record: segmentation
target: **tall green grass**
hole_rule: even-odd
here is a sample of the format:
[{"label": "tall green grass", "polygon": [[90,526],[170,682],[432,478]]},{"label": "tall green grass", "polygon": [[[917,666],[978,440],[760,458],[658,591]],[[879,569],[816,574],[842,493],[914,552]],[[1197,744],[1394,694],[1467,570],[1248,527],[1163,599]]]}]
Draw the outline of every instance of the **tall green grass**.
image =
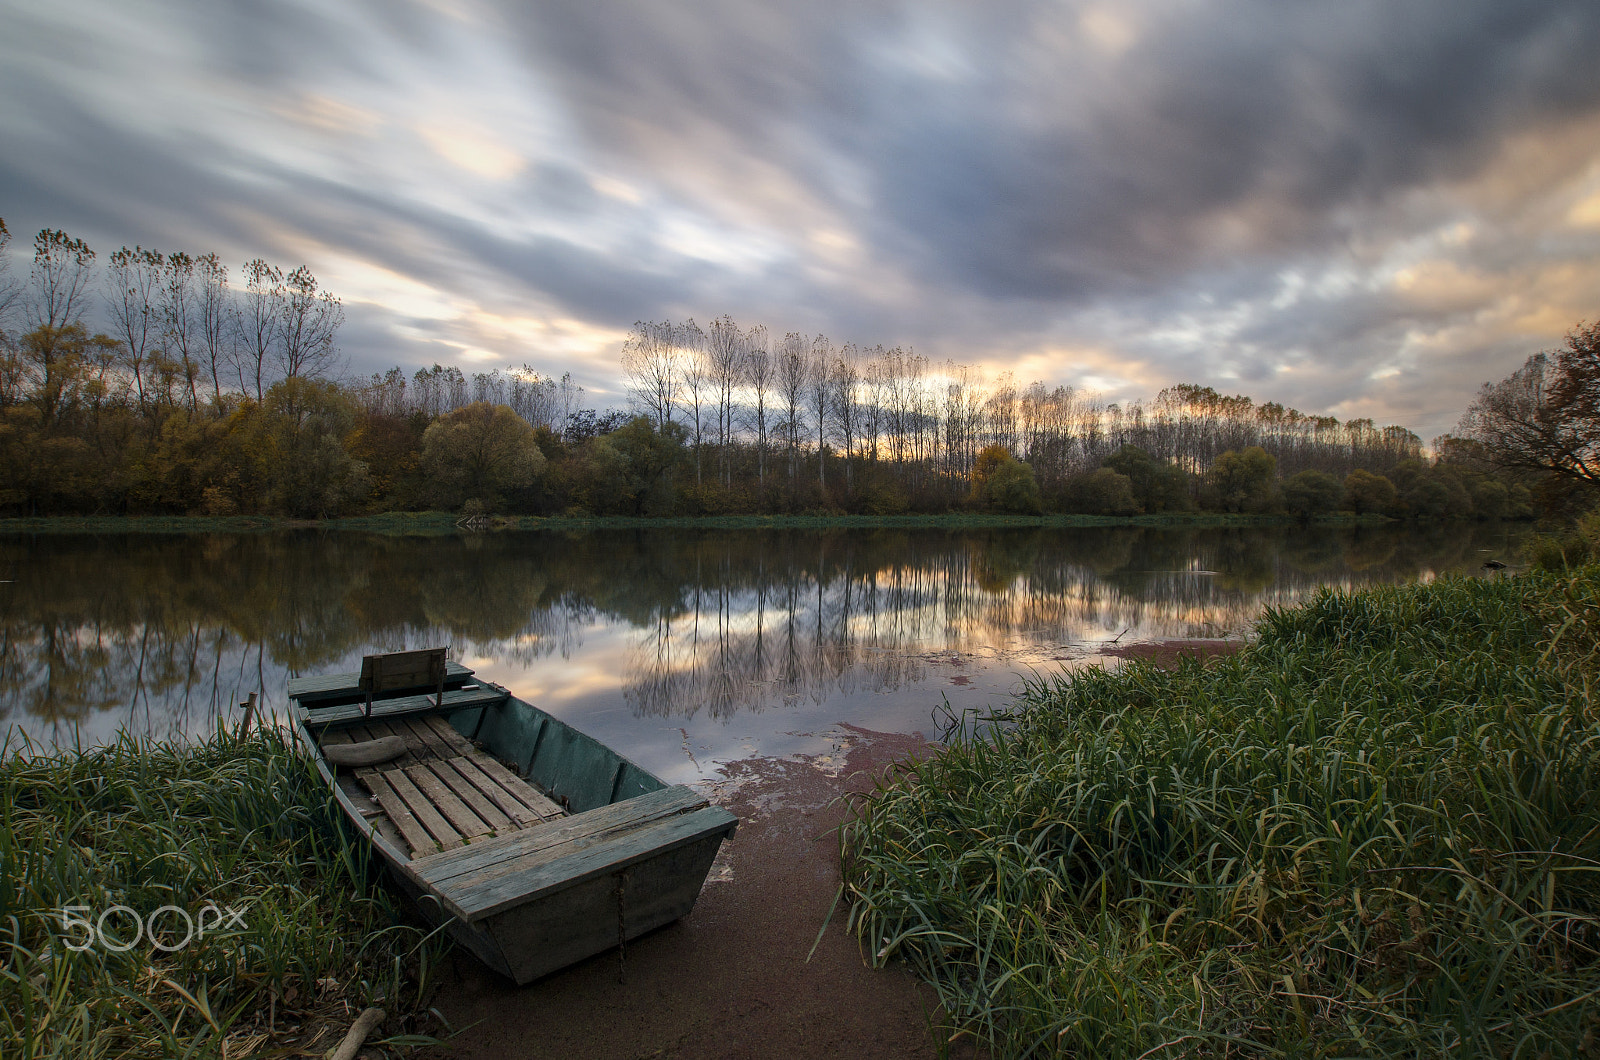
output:
[{"label": "tall green grass", "polygon": [[1600,625],[1600,572],[1323,593],[1305,605],[1266,614],[1255,642],[1235,657],[1163,669],[1144,662],[1030,683],[1013,707],[981,725],[971,718],[937,755],[907,766],[859,802],[841,837],[851,925],[878,962],[902,956],[936,987],[957,1034],[975,1035],[1004,1056],[1577,1056],[1600,1052],[1600,719],[1590,697]]},{"label": "tall green grass", "polygon": [[[241,739],[223,731],[199,744],[162,744],[125,737],[108,747],[13,755],[0,762],[0,1057],[237,1057],[305,1045],[311,1025],[348,1023],[363,1004],[380,1003],[398,1016],[421,1008],[443,943],[402,922],[376,879],[377,865],[347,831],[319,775],[282,730],[268,728]],[[132,914],[117,911],[104,921],[104,937],[75,953],[89,933],[64,919],[64,907],[87,906],[90,921],[118,904],[144,918],[166,905],[197,917],[208,904],[243,914],[237,924],[224,912],[207,915],[208,933],[180,946],[188,926],[175,911],[156,917],[159,947],[135,936]],[[318,1055],[337,1039],[315,1046]]]}]

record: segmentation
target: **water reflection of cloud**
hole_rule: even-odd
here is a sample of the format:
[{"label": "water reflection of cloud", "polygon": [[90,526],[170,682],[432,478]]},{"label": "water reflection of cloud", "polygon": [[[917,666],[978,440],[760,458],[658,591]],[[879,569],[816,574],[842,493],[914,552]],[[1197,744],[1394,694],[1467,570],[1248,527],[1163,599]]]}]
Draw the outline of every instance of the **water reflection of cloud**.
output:
[{"label": "water reflection of cloud", "polygon": [[206,731],[257,689],[270,709],[281,709],[284,679],[300,673],[355,669],[364,652],[450,643],[458,658],[535,703],[622,740],[642,739],[640,753],[680,769],[685,739],[718,748],[732,738],[772,742],[782,727],[870,719],[893,726],[922,725],[942,693],[968,706],[1007,693],[1027,667],[1077,663],[1108,644],[1242,633],[1265,606],[1284,607],[1323,586],[1431,578],[1439,570],[1476,568],[1487,546],[1510,558],[1500,528],[1459,527],[1452,531],[1018,531],[820,534],[637,532],[421,540],[345,535],[202,535],[113,539],[49,537],[0,541],[0,561],[16,572],[0,611],[0,721],[48,742],[107,740],[118,726],[157,736]]}]

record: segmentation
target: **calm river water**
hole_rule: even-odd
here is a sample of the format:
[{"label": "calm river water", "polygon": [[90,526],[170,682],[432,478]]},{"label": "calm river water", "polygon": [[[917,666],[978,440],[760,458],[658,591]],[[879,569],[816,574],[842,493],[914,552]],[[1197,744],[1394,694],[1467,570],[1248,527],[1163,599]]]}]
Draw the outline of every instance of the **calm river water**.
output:
[{"label": "calm river water", "polygon": [[1447,572],[1478,573],[1485,559],[1513,562],[1520,527],[1460,525],[1430,528],[1190,530],[1140,529],[929,531],[621,531],[404,538],[314,531],[232,535],[0,536],[0,729],[43,745],[109,741],[120,728],[163,738],[209,730],[254,690],[281,712],[287,676],[356,669],[364,652],[448,644],[453,656],[672,781],[709,780],[723,763],[760,754],[825,753],[841,723],[880,731],[938,733],[933,711],[946,701],[955,710],[998,702],[1018,687],[1021,675],[1101,663],[1108,643],[1242,636],[1263,608],[1291,603],[1322,587],[1425,580]]}]

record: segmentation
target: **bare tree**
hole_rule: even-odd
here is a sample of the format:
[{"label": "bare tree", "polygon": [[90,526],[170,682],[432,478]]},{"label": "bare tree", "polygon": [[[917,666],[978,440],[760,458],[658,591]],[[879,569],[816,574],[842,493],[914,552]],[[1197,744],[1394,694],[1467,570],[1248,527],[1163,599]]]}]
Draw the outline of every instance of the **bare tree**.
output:
[{"label": "bare tree", "polygon": [[34,296],[29,307],[29,326],[59,329],[77,322],[82,316],[96,254],[83,240],[71,237],[63,231],[44,229],[35,236],[31,280]]},{"label": "bare tree", "polygon": [[152,354],[158,357],[162,328],[160,299],[164,258],[159,252],[138,247],[130,249],[124,246],[110,256],[109,264],[113,292],[108,302],[116,336],[121,343],[127,366],[133,377],[136,394],[141,409],[147,409],[147,367]]},{"label": "bare tree", "polygon": [[10,274],[10,258],[7,251],[12,235],[0,217],[0,410],[12,406],[20,400],[24,383],[23,365],[15,336],[11,329],[11,321],[20,307],[24,289],[20,280]]},{"label": "bare tree", "polygon": [[196,316],[199,334],[199,347],[204,358],[204,364],[213,384],[213,399],[220,407],[221,395],[220,379],[224,369],[231,364],[235,366],[236,341],[240,333],[240,322],[228,283],[227,268],[214,252],[197,259],[195,266],[198,277]]},{"label": "bare tree", "polygon": [[240,340],[237,362],[241,389],[248,393],[253,389],[257,401],[261,400],[264,393],[268,367],[276,357],[281,337],[284,314],[281,307],[286,298],[281,270],[258,258],[244,263],[245,288],[242,306],[237,320]]},{"label": "bare tree", "polygon": [[558,388],[554,379],[540,375],[531,365],[524,363],[520,368],[508,369],[510,396],[509,405],[525,420],[535,427],[542,427],[555,430],[560,414]]},{"label": "bare tree", "polygon": [[843,445],[847,493],[852,487],[851,461],[854,454],[856,436],[860,427],[860,407],[858,390],[860,375],[858,348],[852,343],[841,347],[832,363],[830,384],[832,391],[830,400],[839,438]]},{"label": "bare tree", "polygon": [[687,414],[690,421],[697,487],[702,484],[702,457],[706,411],[711,389],[711,381],[706,359],[706,335],[693,319],[689,319],[679,328],[681,390],[685,397]]},{"label": "bare tree", "polygon": [[862,413],[863,444],[867,446],[868,459],[875,465],[879,458],[879,446],[885,419],[885,404],[887,400],[887,364],[889,357],[882,345],[875,347],[867,361],[862,373],[865,392]]},{"label": "bare tree", "polygon": [[797,457],[804,428],[803,409],[807,379],[807,354],[805,336],[795,332],[785,334],[776,358],[776,378],[788,459],[789,488],[792,494],[796,481]]},{"label": "bare tree", "polygon": [[623,346],[622,367],[627,377],[630,397],[655,423],[658,430],[663,430],[673,419],[674,410],[678,404],[681,381],[678,365],[679,355],[676,330],[669,322],[635,322],[633,333]]},{"label": "bare tree", "polygon": [[175,353],[187,395],[188,408],[192,413],[198,407],[196,381],[200,370],[195,355],[200,347],[196,316],[195,261],[185,252],[175,252],[167,255],[162,267],[161,302],[164,343],[169,357]]},{"label": "bare tree", "polygon": [[468,382],[459,367],[452,365],[444,368],[442,376],[443,392],[443,399],[447,406],[447,411],[451,412],[464,408],[470,403],[468,399]]},{"label": "bare tree", "polygon": [[326,374],[335,367],[338,357],[336,337],[344,318],[341,300],[328,291],[321,289],[315,276],[302,264],[284,279],[280,309],[282,315],[281,336],[278,346],[282,378],[289,379],[304,377],[313,378]]},{"label": "bare tree", "polygon": [[560,422],[563,430],[581,409],[583,404],[585,389],[574,382],[570,372],[565,372],[558,384],[559,398],[558,406],[561,416]]},{"label": "bare tree", "polygon": [[945,366],[947,379],[943,412],[945,445],[945,465],[947,472],[956,478],[965,480],[971,470],[978,446],[983,393],[970,366],[952,364]]},{"label": "bare tree", "polygon": [[754,398],[753,410],[757,434],[758,487],[763,497],[765,493],[765,474],[767,447],[767,421],[768,407],[776,377],[776,364],[770,347],[767,329],[761,325],[756,325],[745,334],[744,378]]},{"label": "bare tree", "polygon": [[1012,373],[1007,370],[999,376],[997,383],[984,402],[983,412],[985,421],[986,443],[1003,445],[1008,452],[1020,457],[1019,410],[1017,390]]},{"label": "bare tree", "polygon": [[708,365],[717,405],[717,438],[724,485],[731,486],[732,450],[735,427],[735,392],[741,381],[746,351],[743,333],[729,316],[725,315],[712,323],[708,343]]},{"label": "bare tree", "polygon": [[80,321],[88,299],[89,283],[96,255],[85,242],[58,230],[41,230],[34,240],[34,257],[30,276],[32,297],[25,307],[31,330],[19,339],[15,374],[24,386],[32,386],[29,398],[38,409],[45,427],[53,428],[62,414],[74,407],[89,379],[88,366],[104,364],[117,353],[117,341],[101,334],[91,337]]},{"label": "bare tree", "polygon": [[408,408],[406,401],[407,380],[402,370],[396,365],[383,374],[373,373],[367,386],[363,388],[364,406],[369,415],[403,416]]},{"label": "bare tree", "polygon": [[913,353],[895,347],[889,351],[884,368],[884,385],[888,400],[886,420],[894,461],[897,466],[903,464],[907,458],[917,399],[915,392],[920,379],[912,377],[918,360]]},{"label": "bare tree", "polygon": [[7,250],[12,237],[5,223],[0,217],[0,346],[5,346],[10,340],[9,323],[12,316],[20,304],[23,291],[22,283],[10,274],[11,261]]},{"label": "bare tree", "polygon": [[834,347],[826,335],[818,334],[812,339],[812,349],[807,378],[808,409],[813,416],[818,439],[817,452],[819,479],[819,488],[825,491],[825,465],[826,429],[832,404],[833,389],[831,376],[834,358]]},{"label": "bare tree", "polygon": [[496,369],[486,373],[482,372],[474,373],[471,378],[471,403],[482,403],[494,406],[506,404],[506,389],[505,380]]},{"label": "bare tree", "polygon": [[443,367],[435,363],[431,369],[418,369],[413,377],[411,391],[414,408],[430,419],[439,415],[443,405],[441,380],[443,375]]}]

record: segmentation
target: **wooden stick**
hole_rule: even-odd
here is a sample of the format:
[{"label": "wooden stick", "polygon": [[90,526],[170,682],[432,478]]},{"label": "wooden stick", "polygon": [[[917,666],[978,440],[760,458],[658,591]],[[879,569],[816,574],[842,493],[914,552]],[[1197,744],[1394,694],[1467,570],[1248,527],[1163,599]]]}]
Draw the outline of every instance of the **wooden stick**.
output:
[{"label": "wooden stick", "polygon": [[245,714],[238,733],[241,738],[247,734],[253,721],[257,706],[258,692],[250,692],[248,702],[240,705],[245,708]]},{"label": "wooden stick", "polygon": [[328,1060],[352,1060],[364,1044],[367,1038],[386,1016],[383,1008],[369,1007],[362,1012],[337,1048],[329,1051]]},{"label": "wooden stick", "polygon": [[368,741],[345,744],[330,744],[322,747],[324,758],[330,765],[361,767],[375,765],[389,761],[406,753],[407,747],[403,738],[395,734]]}]

